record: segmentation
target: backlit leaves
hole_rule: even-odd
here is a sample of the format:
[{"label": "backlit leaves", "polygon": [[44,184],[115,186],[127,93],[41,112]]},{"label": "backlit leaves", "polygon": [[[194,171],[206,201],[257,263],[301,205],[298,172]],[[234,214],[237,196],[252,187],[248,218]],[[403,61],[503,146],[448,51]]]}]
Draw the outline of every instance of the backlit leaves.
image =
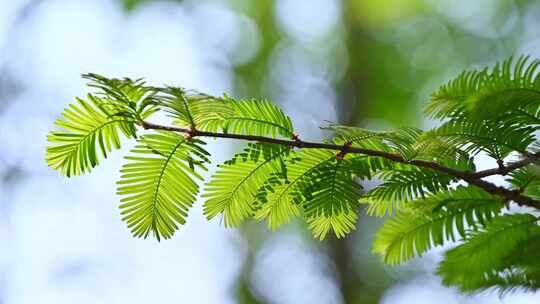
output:
[{"label": "backlit leaves", "polygon": [[62,114],[63,118],[56,120],[55,125],[62,129],[58,131],[51,131],[47,137],[50,144],[47,148],[46,157],[47,164],[68,177],[90,172],[92,168],[99,164],[99,157],[106,158],[111,149],[119,149],[121,144],[119,136],[136,137],[135,121],[133,117],[117,116],[107,110],[100,99],[92,95],[88,95],[88,101],[77,99],[77,104],[70,104]]},{"label": "backlit leaves", "polygon": [[[228,137],[253,141],[244,150],[219,166],[206,182],[202,195],[204,215],[209,219],[220,217],[227,228],[237,226],[250,219],[265,221],[270,229],[274,230],[296,219],[304,222],[315,238],[322,239],[332,234],[341,239],[355,229],[362,203],[367,203],[367,214],[388,217],[376,235],[373,248],[388,264],[398,264],[422,255],[434,247],[460,242],[447,252],[438,269],[444,284],[457,287],[464,292],[475,292],[494,287],[504,292],[518,288],[533,290],[540,288],[540,264],[536,262],[540,238],[537,216],[532,213],[513,213],[511,208],[504,210],[516,196],[500,196],[503,186],[509,194],[540,200],[540,187],[538,130],[540,126],[540,61],[522,57],[515,60],[509,59],[486,69],[465,71],[439,88],[433,95],[425,111],[428,116],[440,120],[439,126],[426,130],[406,127],[387,131],[374,131],[331,123],[322,128],[333,136],[321,143],[307,144],[296,135],[291,119],[277,106],[265,100],[216,97],[178,87],[156,87],[147,85],[142,79],[109,78],[94,74],[83,75],[95,91],[69,105],[55,124],[58,129],[49,133],[46,156],[47,164],[67,177],[87,173],[121,145],[121,137],[138,140],[123,166],[118,184],[123,219],[136,237],[170,238],[186,220],[189,211],[199,196],[199,191],[210,156],[199,137]],[[487,155],[497,167],[478,173],[473,160],[479,154]],[[166,112],[172,126],[152,124],[147,120],[158,110]],[[504,185],[490,185],[484,177],[498,170],[507,179]],[[157,128],[161,131],[147,131],[138,138],[142,128]],[[368,191],[363,190],[364,181],[370,181]]]},{"label": "backlit leaves", "polygon": [[253,216],[256,200],[256,193],[271,176],[282,174],[285,159],[290,151],[289,147],[255,144],[250,146],[243,152],[235,155],[233,159],[219,166],[217,171],[206,185],[203,196],[206,200],[204,207],[204,213],[210,219],[220,214],[223,214],[225,226],[237,226],[242,223],[244,219]]},{"label": "backlit leaves", "polygon": [[377,233],[373,248],[374,252],[383,255],[385,263],[396,264],[407,261],[416,256],[421,255],[434,246],[442,245],[447,241],[456,241],[466,236],[466,231],[484,225],[500,212],[503,205],[500,199],[481,190],[473,187],[459,187],[454,190],[448,190],[434,194],[406,203],[406,208],[393,217],[387,220]]},{"label": "backlit leaves", "polygon": [[160,132],[143,136],[131,151],[131,155],[126,157],[127,162],[121,169],[122,176],[118,183],[118,194],[122,196],[120,208],[124,219],[136,237],[146,237],[152,233],[158,240],[162,238],[169,239],[174,233],[180,224],[184,224],[189,209],[194,203],[199,187],[197,180],[203,180],[196,170],[205,169],[204,163],[208,162],[208,153],[201,147],[204,143],[198,140],[187,140],[183,136],[173,133]]}]

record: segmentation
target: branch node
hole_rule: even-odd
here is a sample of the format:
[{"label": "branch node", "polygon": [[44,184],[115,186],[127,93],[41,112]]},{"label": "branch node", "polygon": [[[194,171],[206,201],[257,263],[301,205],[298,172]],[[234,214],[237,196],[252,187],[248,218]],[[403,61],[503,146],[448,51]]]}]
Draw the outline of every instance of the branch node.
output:
[{"label": "branch node", "polygon": [[145,121],[141,121],[140,124],[141,125],[143,129],[147,130],[152,128],[152,125],[149,123]]},{"label": "branch node", "polygon": [[507,174],[509,171],[508,167],[505,166],[503,161],[499,159],[498,161],[497,159],[497,164],[499,169],[499,173],[504,176],[507,175]]},{"label": "branch node", "polygon": [[193,128],[192,128],[186,133],[185,137],[188,141],[192,139],[192,138],[196,136],[196,132],[198,131]]},{"label": "branch node", "polygon": [[345,156],[349,151],[352,144],[352,141],[348,141],[346,142],[345,142],[340,151],[336,156],[336,159],[341,160],[343,160]]}]

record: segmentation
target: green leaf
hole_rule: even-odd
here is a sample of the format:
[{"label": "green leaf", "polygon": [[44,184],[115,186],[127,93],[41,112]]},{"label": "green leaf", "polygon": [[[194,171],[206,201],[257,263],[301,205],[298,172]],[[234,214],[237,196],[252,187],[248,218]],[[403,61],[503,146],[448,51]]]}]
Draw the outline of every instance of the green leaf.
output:
[{"label": "green leaf", "polygon": [[324,215],[329,216],[337,212],[348,210],[352,207],[357,207],[362,187],[354,179],[354,169],[351,168],[353,163],[348,159],[332,159],[322,163],[303,177],[298,186],[303,193],[304,200],[303,205],[306,217]]},{"label": "green leaf", "polygon": [[258,220],[267,219],[270,229],[276,229],[282,224],[286,223],[303,211],[303,216],[309,227],[317,238],[324,239],[329,232],[333,230],[337,237],[343,237],[355,228],[355,223],[358,217],[357,210],[361,187],[354,179],[358,176],[366,178],[371,176],[370,165],[374,163],[376,167],[380,164],[370,157],[360,156],[353,156],[342,159],[337,158],[335,152],[321,149],[305,149],[291,154],[287,166],[287,174],[285,179],[276,177],[269,178],[260,190],[257,196],[260,206],[255,215]]},{"label": "green leaf", "polygon": [[[398,153],[406,159],[411,159],[433,161],[457,169],[474,171],[475,167],[471,157],[468,153],[445,141],[432,136],[430,137],[419,129],[407,128],[400,129],[394,132],[377,132],[355,127],[346,126],[335,124],[325,125],[322,129],[331,131],[335,133],[334,143],[340,145],[348,143],[355,147],[387,152],[391,152]],[[388,161],[387,168],[395,168],[396,164]]]},{"label": "green leaf", "polygon": [[118,79],[114,78],[108,78],[94,73],[82,74],[82,77],[90,81],[87,86],[98,89],[96,94],[100,99],[103,106],[113,113],[125,115],[128,113],[139,121],[145,119],[158,110],[156,95],[158,91],[157,88],[146,86],[145,82],[141,79],[133,80],[129,78]]},{"label": "green leaf", "polygon": [[161,106],[175,119],[175,124],[188,128],[194,128],[205,131],[216,132],[222,130],[226,133],[235,134],[241,134],[259,136],[270,136],[275,137],[280,136],[288,138],[292,137],[294,133],[292,123],[289,117],[282,112],[279,108],[270,102],[265,100],[242,100],[238,101],[225,95],[222,99],[199,93],[188,92],[180,88],[168,87],[159,90],[161,94],[159,98]]},{"label": "green leaf", "polygon": [[454,190],[448,190],[429,195],[424,199],[420,199],[407,203],[407,208],[385,222],[376,235],[373,247],[374,252],[382,255],[386,263],[393,264],[402,263],[422,254],[435,246],[443,245],[446,240],[455,241],[465,236],[466,229],[479,227],[485,224],[501,211],[503,205],[501,199],[477,188],[460,186]]},{"label": "green leaf", "polygon": [[120,149],[120,133],[124,134],[127,138],[136,136],[135,119],[130,113],[111,112],[111,106],[105,106],[103,100],[93,95],[88,95],[88,102],[77,98],[77,104],[71,104],[62,113],[63,118],[56,120],[55,125],[62,129],[61,131],[53,131],[49,133],[48,138],[49,145],[46,151],[46,160],[48,165],[66,176],[79,175],[86,173],[99,164],[98,146],[104,159],[113,148]]},{"label": "green leaf", "polygon": [[487,68],[479,71],[475,70],[461,72],[459,76],[443,85],[435,92],[431,96],[431,100],[426,106],[424,111],[428,117],[440,119],[449,118],[459,118],[467,114],[467,104],[464,101],[478,90],[488,79],[488,72]]},{"label": "green leaf", "polygon": [[353,209],[349,209],[336,212],[330,215],[321,215],[313,217],[307,218],[308,227],[312,232],[315,238],[317,238],[322,241],[327,236],[329,232],[333,231],[337,238],[344,238],[345,236],[356,228],[356,223],[358,219],[357,211]]},{"label": "green leaf", "polygon": [[196,180],[202,180],[196,169],[206,170],[204,163],[209,162],[207,158],[208,154],[201,146],[204,142],[194,139],[188,140],[176,133],[170,132],[159,132],[143,136],[132,151],[132,155],[125,158],[129,161],[121,169],[122,176],[118,184],[118,194],[123,196],[120,207],[122,211],[123,219],[136,237],[146,237],[152,233],[159,241],[162,237],[166,239],[171,237],[178,228],[178,224],[184,224],[189,209],[195,200],[199,187]]},{"label": "green leaf", "polygon": [[419,140],[423,133],[420,129],[414,128],[402,128],[388,134],[386,139],[389,143],[389,145],[406,159],[409,160],[416,158],[419,153],[414,144]]},{"label": "green leaf", "polygon": [[450,145],[461,148],[468,153],[476,154],[482,151],[487,153],[490,156],[496,159],[501,160],[513,152],[525,153],[527,147],[535,141],[534,130],[530,127],[524,127],[495,122],[472,122],[467,119],[462,121],[450,121],[437,128],[426,133],[424,140],[432,138],[446,141]]},{"label": "green leaf", "polygon": [[363,148],[384,151],[392,151],[389,145],[383,141],[390,132],[378,132],[355,127],[341,125],[333,123],[320,128],[322,129],[331,131],[335,133],[333,140],[335,144],[342,145],[348,142],[353,146]]},{"label": "green leaf", "polygon": [[398,153],[406,159],[413,159],[419,152],[414,145],[423,133],[421,130],[414,128],[402,128],[395,131],[377,132],[354,127],[344,126],[336,124],[331,124],[322,128],[337,133],[333,141],[337,144],[343,144],[349,141],[354,146],[363,148],[388,152],[394,151]]},{"label": "green leaf", "polygon": [[299,188],[308,175],[324,164],[335,160],[335,153],[328,150],[318,149],[305,149],[298,152],[294,152],[289,155],[289,162],[287,168],[287,180],[278,176],[274,176],[266,181],[257,194],[258,204],[255,214],[255,218],[259,220],[267,220],[270,229],[275,230],[281,225],[289,222],[292,218],[300,215],[301,208],[300,203],[304,200],[303,193]]},{"label": "green leaf", "polygon": [[[304,217],[316,237],[322,240],[332,229],[338,238],[344,237],[348,233],[354,229],[357,218],[358,201],[361,195],[362,186],[355,179],[355,173],[358,173],[358,163],[361,158],[347,157],[344,159],[335,158],[322,163],[303,177],[302,181],[298,183],[299,189],[302,195],[302,205],[304,212]],[[365,176],[369,176],[369,168],[365,167],[366,173],[361,174]]]},{"label": "green leaf", "polygon": [[254,212],[257,191],[261,188],[267,179],[272,175],[280,174],[283,170],[283,163],[291,147],[283,146],[256,144],[251,144],[245,151],[234,156],[233,159],[222,164],[205,187],[205,192],[203,196],[206,200],[204,207],[204,213],[209,220],[219,214],[223,214],[226,227],[236,226],[240,225],[244,219],[252,216]]},{"label": "green leaf", "polygon": [[540,200],[540,172],[537,166],[530,165],[509,173],[509,177],[507,180],[513,187],[515,189],[520,191],[524,194],[536,200]]},{"label": "green leaf", "polygon": [[538,253],[540,249],[540,228],[533,226],[528,237],[515,246],[500,262],[494,269],[482,277],[482,279],[477,281],[479,283],[478,288],[474,291],[479,291],[492,288],[496,288],[501,296],[507,293],[519,290],[523,292],[534,292],[540,289],[540,266],[537,260]]},{"label": "green leaf", "polygon": [[287,138],[291,138],[294,133],[292,122],[288,116],[284,114],[282,110],[267,100],[247,100],[235,101],[230,98],[230,104],[235,113],[225,118],[223,125],[223,129],[226,133],[237,134],[242,134],[258,136],[270,136],[274,137],[281,136]]},{"label": "green leaf", "polygon": [[394,211],[396,214],[400,207],[408,201],[412,200],[419,197],[423,197],[428,193],[432,193],[447,189],[451,182],[455,181],[456,178],[446,174],[428,169],[419,169],[415,167],[409,167],[405,166],[402,168],[397,168],[381,171],[376,175],[385,182],[371,190],[362,197],[361,202],[368,204],[367,213],[370,215],[380,216],[391,215]]},{"label": "green leaf", "polygon": [[[440,87],[438,91],[433,94],[431,102],[427,106],[425,112],[430,116],[436,118],[450,118],[454,119],[467,116],[472,119],[489,119],[494,120],[508,112],[516,112],[532,106],[537,109],[540,104],[540,85],[539,60],[530,61],[528,56],[522,56],[514,63],[513,57],[496,64],[492,69],[472,70],[463,72],[459,76]],[[540,117],[537,110],[534,114],[537,125]]]},{"label": "green leaf", "polygon": [[497,64],[491,69],[486,69],[479,71],[467,71],[440,88],[432,97],[432,101],[427,106],[426,113],[432,117],[450,120],[434,131],[430,132],[432,136],[443,137],[448,142],[462,148],[466,147],[467,151],[473,153],[484,151],[494,158],[501,160],[514,151],[525,153],[527,148],[535,139],[535,133],[540,127],[540,75],[539,71],[540,61],[536,60],[530,61],[528,57],[522,56],[516,62],[511,58]]},{"label": "green leaf", "polygon": [[429,132],[424,132],[417,142],[414,145],[414,149],[418,152],[414,159],[421,160],[425,160],[441,164],[442,165],[459,170],[472,172],[476,170],[473,158],[469,154],[469,153],[442,139],[430,136]]},{"label": "green leaf", "polygon": [[531,105],[536,106],[537,110],[540,103],[540,77],[539,70],[540,60],[534,60],[530,61],[528,56],[522,56],[515,62],[512,57],[494,66],[485,82],[478,89],[476,92],[467,98],[466,102],[472,113],[478,117],[484,118],[488,118],[527,107]]},{"label": "green leaf", "polygon": [[174,120],[174,124],[187,128],[195,128],[199,130],[211,131],[215,132],[221,129],[226,118],[231,116],[235,113],[231,103],[228,99],[218,98],[195,92],[189,92],[181,88],[173,87],[167,87],[159,90],[161,94],[158,97],[160,104],[164,109]]},{"label": "green leaf", "polygon": [[444,259],[440,264],[438,268],[438,274],[442,276],[444,284],[450,286],[457,286],[461,291],[466,292],[475,291],[484,287],[484,282],[493,277],[504,264],[504,259],[511,254],[519,243],[527,240],[533,235],[538,235],[540,228],[537,224],[538,218],[530,214],[506,214],[495,218],[481,229],[471,231],[463,244],[447,252]]}]

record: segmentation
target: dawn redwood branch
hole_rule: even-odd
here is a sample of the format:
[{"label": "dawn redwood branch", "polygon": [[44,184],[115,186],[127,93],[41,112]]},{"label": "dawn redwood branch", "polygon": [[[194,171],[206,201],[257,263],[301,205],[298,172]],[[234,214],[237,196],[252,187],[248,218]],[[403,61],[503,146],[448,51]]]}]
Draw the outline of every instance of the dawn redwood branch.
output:
[{"label": "dawn redwood branch", "polygon": [[505,175],[513,171],[530,164],[532,163],[531,159],[527,158],[525,158],[525,159],[507,164],[500,167],[489,169],[484,170],[471,173],[471,175],[477,178],[481,178],[494,175]]},{"label": "dawn redwood branch", "polygon": [[340,155],[345,153],[360,154],[384,158],[399,163],[407,164],[430,169],[457,177],[490,193],[499,196],[508,201],[513,201],[522,206],[528,206],[536,209],[540,209],[540,202],[524,195],[518,190],[513,190],[498,186],[481,178],[498,174],[503,175],[531,163],[538,155],[534,154],[526,159],[496,168],[475,172],[469,172],[447,167],[435,162],[423,160],[408,160],[402,157],[400,154],[355,147],[346,144],[340,145],[325,143],[304,141],[296,137],[292,140],[273,138],[260,136],[211,132],[177,127],[160,125],[145,121],[139,123],[145,129],[163,130],[167,131],[184,133],[191,137],[205,137],[224,138],[269,143],[301,148],[316,148],[340,151]]}]

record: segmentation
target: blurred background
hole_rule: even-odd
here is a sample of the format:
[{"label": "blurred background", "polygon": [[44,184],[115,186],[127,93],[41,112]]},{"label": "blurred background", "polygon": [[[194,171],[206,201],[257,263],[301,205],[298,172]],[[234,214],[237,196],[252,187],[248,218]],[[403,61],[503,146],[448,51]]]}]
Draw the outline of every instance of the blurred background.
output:
[{"label": "blurred background", "polygon": [[[371,251],[371,239],[381,220],[361,216],[356,232],[342,240],[315,241],[300,223],[293,223],[272,234],[263,224],[249,222],[239,229],[225,229],[218,219],[207,223],[199,205],[190,212],[189,221],[169,242],[133,239],[119,216],[114,184],[123,152],[116,152],[89,176],[65,179],[44,164],[46,134],[66,104],[88,92],[79,74],[93,72],[116,77],[145,77],[149,83],[177,85],[215,94],[272,99],[289,113],[303,139],[322,139],[318,126],[326,120],[376,129],[410,126],[425,127],[433,123],[422,119],[422,106],[436,87],[465,68],[485,65],[508,56],[524,53],[540,58],[540,5],[539,1],[485,0],[468,1],[400,0],[188,0],[180,1],[126,0],[0,0],[0,303],[307,303],[540,303],[540,295],[515,293],[500,299],[496,293],[484,293],[467,297],[443,286],[433,272],[442,251],[435,251],[402,267],[386,267]],[[217,159],[223,161],[242,146],[221,142],[210,146]]]}]

